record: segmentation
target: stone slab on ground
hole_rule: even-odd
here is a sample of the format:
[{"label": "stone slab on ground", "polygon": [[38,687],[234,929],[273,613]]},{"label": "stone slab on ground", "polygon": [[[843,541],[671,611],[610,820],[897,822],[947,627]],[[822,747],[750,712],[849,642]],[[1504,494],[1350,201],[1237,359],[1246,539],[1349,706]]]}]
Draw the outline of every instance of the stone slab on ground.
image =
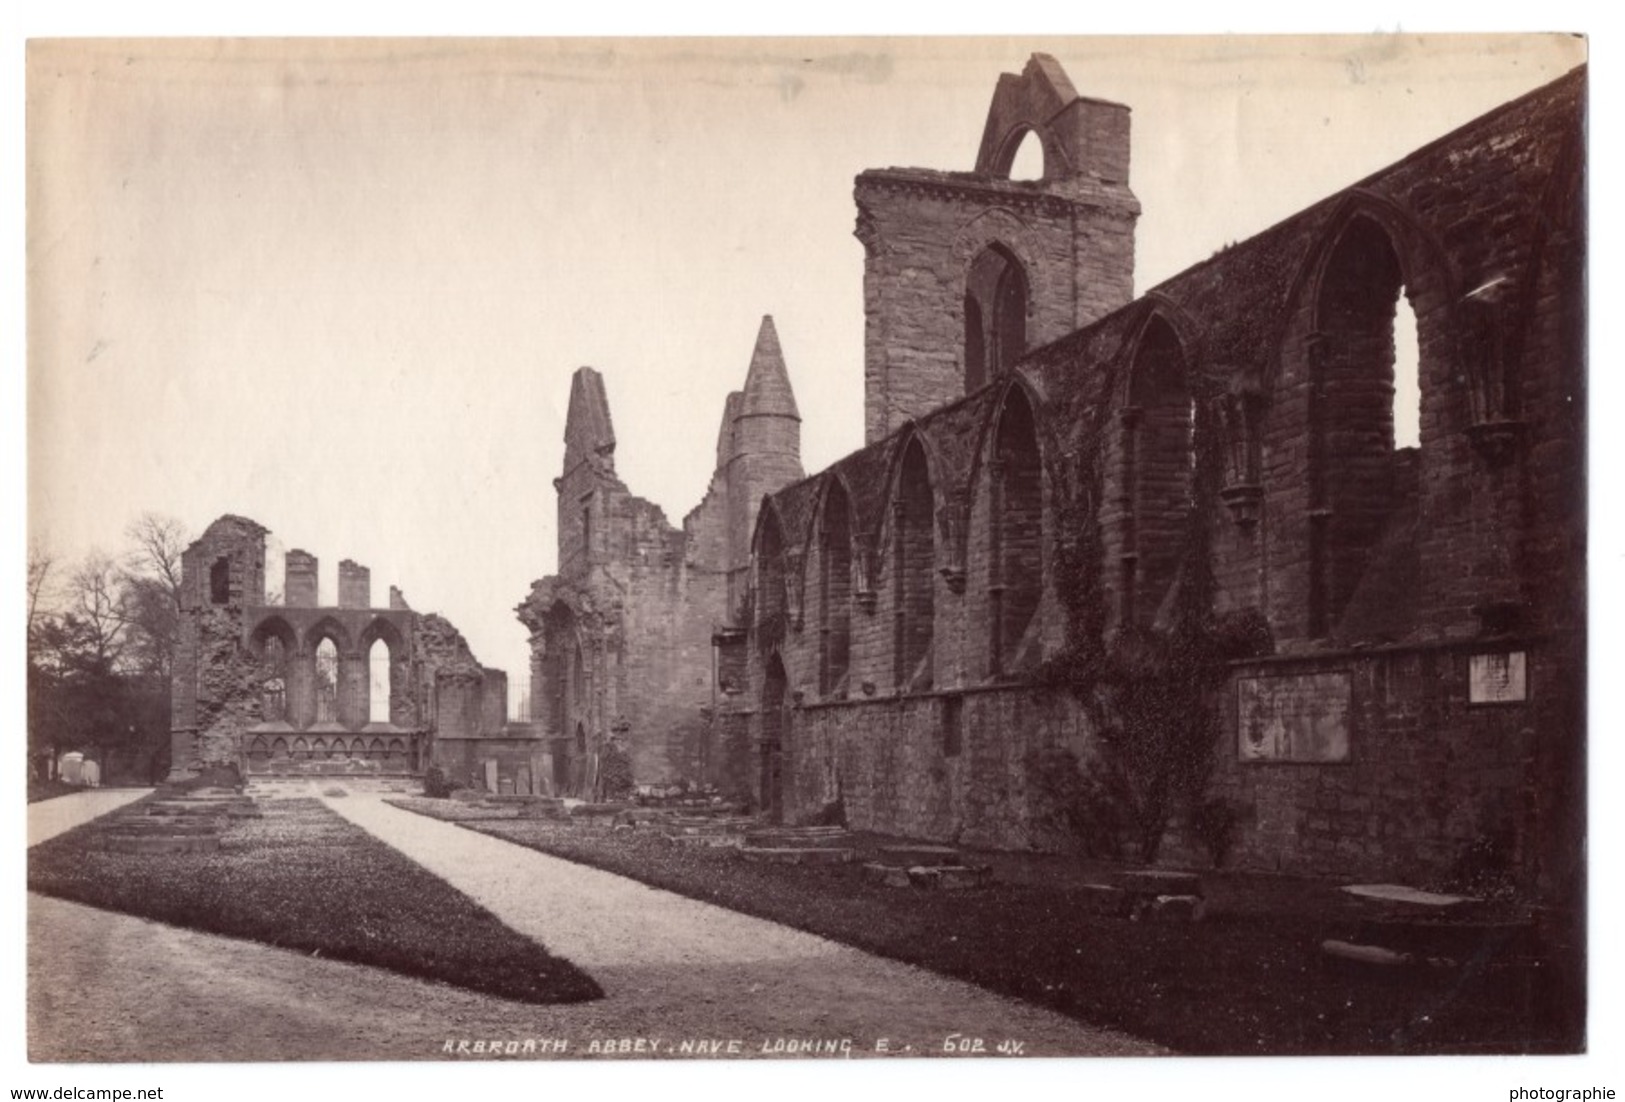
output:
[{"label": "stone slab on ground", "polygon": [[1166,895],[1199,896],[1203,894],[1200,876],[1194,873],[1172,870],[1142,869],[1123,872],[1117,875],[1118,884],[1130,894],[1152,897]]},{"label": "stone slab on ground", "polygon": [[1407,967],[1414,963],[1414,959],[1408,954],[1395,951],[1384,947],[1367,945],[1335,939],[1326,939],[1321,944],[1321,950],[1328,957],[1344,962],[1387,969]]},{"label": "stone slab on ground", "polygon": [[908,867],[871,862],[863,865],[863,873],[866,880],[897,888],[910,888],[911,882]]},{"label": "stone slab on ground", "polygon": [[987,866],[915,866],[907,870],[908,880],[913,886],[930,890],[961,891],[985,886],[992,882],[992,869]]},{"label": "stone slab on ground", "polygon": [[1385,904],[1394,904],[1411,907],[1437,910],[1441,909],[1469,907],[1481,901],[1471,897],[1430,892],[1398,884],[1357,884],[1341,886],[1342,891],[1361,900]]}]

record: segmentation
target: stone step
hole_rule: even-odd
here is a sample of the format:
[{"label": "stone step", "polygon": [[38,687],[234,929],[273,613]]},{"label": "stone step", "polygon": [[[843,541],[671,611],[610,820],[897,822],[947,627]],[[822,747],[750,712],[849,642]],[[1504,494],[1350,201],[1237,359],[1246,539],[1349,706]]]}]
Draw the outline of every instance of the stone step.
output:
[{"label": "stone step", "polygon": [[889,866],[912,867],[961,866],[966,865],[959,851],[951,847],[921,844],[917,845],[890,845],[880,847],[877,852],[876,863]]},{"label": "stone step", "polygon": [[166,800],[149,803],[146,807],[147,815],[155,817],[188,818],[218,816],[230,814],[234,810],[254,806],[253,801],[245,797],[238,797],[229,801],[219,800],[188,802]]},{"label": "stone step", "polygon": [[871,861],[862,867],[865,879],[891,887],[956,891],[983,887],[993,882],[992,869],[988,866],[944,865],[917,865],[912,867]]},{"label": "stone step", "polygon": [[960,891],[984,887],[992,883],[992,868],[987,866],[941,865],[937,866],[918,866],[908,869],[907,874],[911,885],[928,890]]},{"label": "stone step", "polygon": [[665,835],[666,839],[682,847],[709,848],[741,847],[743,842],[742,836],[735,834],[673,834],[669,833]]},{"label": "stone step", "polygon": [[109,834],[103,835],[102,842],[104,848],[112,852],[131,854],[180,854],[214,852],[220,848],[219,834]]},{"label": "stone step", "polygon": [[792,864],[829,864],[848,863],[854,859],[855,851],[849,848],[823,847],[755,847],[747,844],[739,847],[739,855],[746,860],[759,863]]},{"label": "stone step", "polygon": [[821,831],[812,834],[793,830],[749,830],[744,833],[745,845],[760,848],[851,848],[851,834],[842,828],[833,832]]},{"label": "stone step", "polygon": [[750,827],[752,820],[743,818],[717,818],[697,819],[682,817],[667,819],[665,825],[673,834],[694,835],[709,835],[722,834],[743,835]]},{"label": "stone step", "polygon": [[172,818],[144,819],[129,818],[110,825],[106,833],[110,836],[145,836],[219,834],[224,828],[224,819]]}]

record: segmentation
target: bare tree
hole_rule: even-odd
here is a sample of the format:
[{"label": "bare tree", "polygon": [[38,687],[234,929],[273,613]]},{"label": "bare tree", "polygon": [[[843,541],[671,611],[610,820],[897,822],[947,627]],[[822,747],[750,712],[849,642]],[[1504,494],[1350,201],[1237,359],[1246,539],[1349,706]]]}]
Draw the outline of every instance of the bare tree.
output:
[{"label": "bare tree", "polygon": [[125,570],[121,579],[122,599],[128,621],[129,663],[139,672],[167,678],[171,669],[174,635],[181,607],[182,555],[191,538],[185,527],[178,519],[153,512],[144,512],[125,529],[131,546],[125,557]]},{"label": "bare tree", "polygon": [[126,642],[129,620],[129,609],[125,594],[125,575],[115,560],[99,550],[92,550],[68,579],[66,612],[83,626],[85,637],[95,659],[111,670],[118,665]]},{"label": "bare tree", "polygon": [[132,545],[126,560],[127,569],[133,576],[149,578],[160,584],[171,595],[175,610],[179,612],[182,577],[182,555],[190,540],[186,527],[178,519],[149,511],[143,513],[126,528],[126,535]]},{"label": "bare tree", "polygon": [[48,591],[50,577],[55,565],[55,558],[40,541],[30,541],[28,553],[27,598],[27,629],[30,642],[34,639],[37,617],[42,603],[49,604]]}]

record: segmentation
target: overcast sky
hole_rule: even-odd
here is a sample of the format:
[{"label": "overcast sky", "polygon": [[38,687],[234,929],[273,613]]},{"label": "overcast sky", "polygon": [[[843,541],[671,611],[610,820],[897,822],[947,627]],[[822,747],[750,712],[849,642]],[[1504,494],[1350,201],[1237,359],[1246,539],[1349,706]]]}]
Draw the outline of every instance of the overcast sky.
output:
[{"label": "overcast sky", "polygon": [[1082,95],[1121,101],[1133,109],[1132,187],[1141,200],[1136,293],[1580,63],[1583,46],[1569,37],[1386,38],[420,41],[397,45],[249,42],[35,44],[29,69],[29,532],[65,558],[121,545],[124,526],[142,509],[175,515],[196,534],[224,512],[263,522],[281,546],[317,554],[328,601],[341,557],[371,566],[375,604],[398,584],[416,609],[448,615],[485,663],[525,674],[526,638],[511,609],[556,562],[554,489],[570,372],[587,364],[605,373],[623,479],[678,523],[706,489],[724,395],[741,384],[761,314],[774,315],[801,410],[805,466],[811,472],[862,444],[862,249],[853,237],[852,177],[868,166],[972,167],[993,83],[1037,49],[1056,55]]}]

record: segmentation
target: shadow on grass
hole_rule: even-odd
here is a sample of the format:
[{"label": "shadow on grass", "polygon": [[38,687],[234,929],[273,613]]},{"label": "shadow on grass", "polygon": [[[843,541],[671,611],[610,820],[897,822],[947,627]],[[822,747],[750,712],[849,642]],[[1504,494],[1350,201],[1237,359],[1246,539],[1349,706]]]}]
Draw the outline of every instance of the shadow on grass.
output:
[{"label": "shadow on grass", "polygon": [[236,937],[332,959],[368,965],[522,1002],[544,1004],[577,1002],[603,997],[593,978],[505,925],[466,896],[312,799],[263,801],[264,817],[230,820],[216,853],[134,854],[111,852],[103,839],[129,820],[146,818],[147,799],[36,846],[28,854],[28,889],[42,894],[202,931]]}]

